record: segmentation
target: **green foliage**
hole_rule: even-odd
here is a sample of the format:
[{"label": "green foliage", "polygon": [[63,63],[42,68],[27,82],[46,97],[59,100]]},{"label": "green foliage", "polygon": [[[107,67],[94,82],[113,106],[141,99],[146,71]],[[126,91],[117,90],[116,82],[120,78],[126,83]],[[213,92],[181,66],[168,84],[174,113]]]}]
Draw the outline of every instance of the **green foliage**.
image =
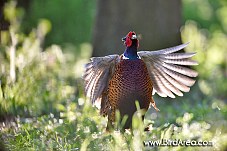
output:
[{"label": "green foliage", "polygon": [[[196,23],[191,21],[187,22],[184,28],[182,33],[183,41],[191,41],[191,44],[185,49],[189,51],[191,50],[197,52],[195,59],[199,62],[199,66],[195,67],[199,73],[200,79],[198,82],[200,88],[204,94],[209,96],[216,97],[224,99],[227,98],[227,94],[224,92],[227,92],[227,81],[226,77],[227,69],[227,62],[226,51],[227,47],[226,42],[227,36],[223,33],[216,31],[218,32],[209,33],[207,30],[204,34],[204,30],[198,28]],[[209,38],[205,35],[208,34]]]},{"label": "green foliage", "polygon": [[29,8],[26,10],[27,12],[23,21],[23,31],[28,32],[35,26],[40,18],[45,18],[51,21],[52,25],[52,29],[50,33],[46,36],[45,46],[48,46],[54,43],[57,44],[63,45],[66,43],[70,43],[78,46],[79,45],[85,42],[91,42],[91,37],[93,21],[95,16],[95,8],[96,0],[57,0],[53,1],[39,0],[33,0],[29,2]]},{"label": "green foliage", "polygon": [[226,12],[227,4],[226,0],[216,0],[218,1],[210,0],[198,0],[200,1],[192,0],[183,0],[183,13],[184,19],[185,21],[189,20],[193,20],[197,22],[203,28],[205,28],[212,32],[216,30],[221,30],[227,33],[227,28]]},{"label": "green foliage", "polygon": [[227,19],[227,12],[226,14],[227,2],[224,0],[215,1],[209,0],[204,0],[198,1],[184,0],[183,3],[185,20],[194,20],[192,21],[187,21],[182,33],[182,38],[184,42],[191,41],[190,45],[185,49],[198,52],[195,58],[199,63],[199,66],[196,67],[197,71],[199,71],[199,75],[200,79],[198,84],[200,88],[204,94],[210,97],[216,97],[226,101],[227,95],[227,80],[226,76],[227,70],[227,58],[226,51],[227,47],[226,43],[227,35],[226,37],[227,29]]},{"label": "green foliage", "polygon": [[[21,33],[18,26],[20,25],[20,15],[19,10],[15,9],[15,2],[11,2],[6,5],[5,12],[11,24],[9,31],[2,32],[2,42],[0,54],[1,62],[1,68],[0,75],[1,79],[0,100],[0,116],[11,115],[23,115],[30,116],[39,115],[52,112],[56,114],[58,110],[57,105],[62,103],[65,104],[67,99],[70,103],[79,89],[70,83],[73,81],[76,82],[74,77],[82,74],[82,68],[81,64],[83,64],[88,56],[91,48],[86,44],[80,45],[84,52],[81,54],[79,49],[78,59],[80,56],[80,61],[77,62],[76,58],[68,57],[74,55],[69,53],[63,54],[61,49],[58,45],[53,45],[43,50],[42,45],[45,36],[50,30],[50,24],[48,20],[42,19],[39,23],[37,29],[33,29],[27,36]],[[71,71],[72,68],[77,70],[78,74]],[[13,10],[15,11],[8,11]]]},{"label": "green foliage", "polygon": [[[181,108],[182,111],[186,111],[192,108],[191,112],[187,112],[174,118],[174,123],[162,123],[158,126],[155,121],[159,119],[150,121],[155,124],[149,124],[150,132],[144,132],[143,129],[136,127],[139,126],[144,127],[144,124],[135,117],[132,121],[138,125],[130,131],[126,131],[124,134],[119,131],[107,132],[105,130],[106,119],[100,116],[97,110],[90,105],[86,100],[80,98],[81,105],[72,102],[69,106],[64,107],[59,117],[55,117],[54,114],[50,114],[35,118],[18,118],[14,124],[10,123],[13,127],[4,126],[2,129],[2,136],[5,140],[7,142],[6,147],[11,150],[23,149],[30,150],[147,150],[153,149],[164,150],[209,150],[221,150],[227,147],[226,136],[227,130],[225,126],[227,123],[223,118],[227,115],[222,115],[227,109],[226,105],[222,106],[220,111],[216,108],[208,110],[202,119],[199,117],[202,110],[200,105],[194,106],[187,102],[190,105]],[[208,147],[194,146],[196,147],[178,146],[173,148],[170,146],[154,147],[144,146],[144,141],[161,140],[177,140],[212,141],[213,146]],[[171,114],[172,108],[177,109],[171,106],[166,107],[160,107],[163,112],[165,108],[165,112],[156,113],[160,117],[165,117],[165,114]],[[166,121],[169,120],[167,116]]]}]

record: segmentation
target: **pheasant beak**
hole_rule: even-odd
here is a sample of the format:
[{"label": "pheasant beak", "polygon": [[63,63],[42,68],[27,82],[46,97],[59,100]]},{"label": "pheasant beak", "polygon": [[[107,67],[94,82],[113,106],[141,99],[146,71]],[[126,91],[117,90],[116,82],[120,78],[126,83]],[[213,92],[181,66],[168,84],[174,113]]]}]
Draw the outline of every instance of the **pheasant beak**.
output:
[{"label": "pheasant beak", "polygon": [[123,37],[122,40],[124,43],[126,41],[126,37]]}]

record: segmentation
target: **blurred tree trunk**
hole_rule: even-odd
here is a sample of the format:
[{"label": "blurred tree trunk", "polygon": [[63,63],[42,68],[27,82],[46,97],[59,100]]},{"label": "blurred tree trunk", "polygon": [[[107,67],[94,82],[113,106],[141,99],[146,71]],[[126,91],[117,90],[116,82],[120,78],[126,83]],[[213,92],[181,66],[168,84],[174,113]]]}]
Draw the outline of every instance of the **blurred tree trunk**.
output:
[{"label": "blurred tree trunk", "polygon": [[121,38],[126,35],[128,31],[134,30],[137,34],[141,34],[140,46],[140,50],[151,50],[163,48],[175,45],[181,43],[180,33],[181,21],[181,0],[173,0],[169,1],[163,0],[126,0],[122,1],[118,0],[98,0],[97,8],[96,21],[95,26],[93,32],[93,56],[101,56],[115,53],[119,54],[123,53],[124,47],[121,41]]},{"label": "blurred tree trunk", "polygon": [[3,11],[4,7],[4,4],[8,1],[4,0],[1,0],[0,3],[0,45],[1,43],[1,31],[8,30],[9,24],[9,22],[5,20],[4,15],[4,9]]},{"label": "blurred tree trunk", "polygon": [[[10,25],[10,24],[6,19],[5,21],[4,14],[4,6],[7,2],[7,0],[1,0],[0,3],[0,44],[1,42],[1,31],[8,30]],[[28,0],[18,0],[17,3],[19,7],[23,7],[25,10],[26,11],[29,9],[30,3],[32,1]]]}]

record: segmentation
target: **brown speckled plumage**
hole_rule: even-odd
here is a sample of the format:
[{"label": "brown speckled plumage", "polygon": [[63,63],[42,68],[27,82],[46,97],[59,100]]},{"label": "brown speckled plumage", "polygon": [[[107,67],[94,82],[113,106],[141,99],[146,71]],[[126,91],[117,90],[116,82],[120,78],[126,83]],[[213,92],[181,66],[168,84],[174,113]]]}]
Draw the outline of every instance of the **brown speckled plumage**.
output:
[{"label": "brown speckled plumage", "polygon": [[112,55],[101,57],[93,57],[89,63],[85,67],[85,73],[83,77],[85,82],[85,90],[86,96],[90,98],[91,102],[95,105],[100,108],[100,113],[104,116],[108,116],[108,126],[112,126],[115,119],[115,111],[119,109],[122,118],[125,114],[129,117],[123,128],[130,128],[132,123],[132,116],[137,110],[135,102],[138,101],[141,109],[147,110],[150,104],[157,110],[158,110],[152,97],[152,93],[156,93],[163,97],[175,98],[175,95],[183,96],[183,92],[188,92],[195,81],[192,77],[196,77],[198,73],[191,69],[187,68],[187,66],[199,64],[197,62],[190,59],[196,53],[176,53],[180,50],[186,47],[188,43],[173,47],[154,51],[137,51],[139,43],[134,32],[129,32],[124,40],[126,47],[126,49],[122,55]]},{"label": "brown speckled plumage", "polygon": [[123,59],[117,64],[115,72],[112,78],[109,83],[108,90],[108,99],[110,103],[111,109],[110,116],[109,114],[109,119],[110,121],[114,121],[115,115],[115,111],[117,108],[120,112],[122,118],[124,115],[128,115],[128,119],[124,127],[129,128],[133,114],[136,112],[136,108],[135,101],[138,100],[141,109],[143,109],[147,110],[149,106],[150,103],[154,103],[152,99],[152,89],[153,89],[151,80],[146,66],[143,60],[137,59],[139,60],[123,60]]}]

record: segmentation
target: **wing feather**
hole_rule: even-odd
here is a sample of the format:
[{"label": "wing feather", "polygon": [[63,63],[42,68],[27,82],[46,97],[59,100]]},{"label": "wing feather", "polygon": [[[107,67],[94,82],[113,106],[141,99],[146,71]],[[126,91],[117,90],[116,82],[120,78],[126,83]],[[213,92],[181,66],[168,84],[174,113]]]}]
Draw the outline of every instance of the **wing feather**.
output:
[{"label": "wing feather", "polygon": [[[185,85],[184,82],[183,80],[186,80],[184,79],[180,79],[178,75],[181,75],[176,72],[171,70],[168,70],[170,69],[163,67],[165,66],[162,66],[161,62],[157,61],[156,65],[162,73],[166,78],[171,83],[178,89],[184,92],[188,92],[190,89],[190,88],[186,86],[188,83]],[[196,81],[187,77],[189,79],[193,81],[191,82],[194,82]],[[195,83],[191,84],[193,85]],[[182,74],[181,76],[183,76]],[[181,96],[180,94],[179,96]]]},{"label": "wing feather", "polygon": [[[165,96],[168,96],[172,98],[176,98],[175,97],[169,89],[170,88],[169,85],[170,87],[169,83],[162,75],[159,71],[160,70],[155,69],[154,72],[155,76],[158,77],[159,81],[158,83],[157,81],[157,84],[163,93],[167,95]],[[159,91],[156,92],[159,94]]]},{"label": "wing feather", "polygon": [[191,69],[184,67],[176,65],[171,64],[163,63],[163,66],[168,69],[172,70],[178,73],[191,77],[195,77],[199,74],[197,72]]},{"label": "wing feather", "polygon": [[141,55],[140,53],[141,57],[144,55],[148,55],[146,54],[150,55],[153,55],[168,54],[173,53],[178,51],[186,47],[189,43],[190,42],[183,44],[173,47],[163,49],[154,51],[152,51],[152,54],[151,53],[151,51],[140,51]]},{"label": "wing feather", "polygon": [[167,54],[163,55],[160,55],[160,57],[168,59],[179,59],[190,58],[196,54],[197,53],[172,53],[174,54],[169,54],[165,55]]},{"label": "wing feather", "polygon": [[85,93],[87,97],[89,97],[92,102],[92,104],[97,104],[98,101],[99,105],[101,102],[99,101],[102,96],[102,94],[106,89],[108,85],[110,77],[112,77],[112,74],[115,68],[115,66],[117,62],[119,59],[119,55],[108,55],[110,56],[98,57],[94,57],[90,59],[90,62],[85,65],[85,71],[83,77],[85,85]]},{"label": "wing feather", "polygon": [[177,85],[181,85],[177,82],[167,74],[164,72],[162,71],[164,70],[158,69],[160,73],[166,80],[165,81],[167,82],[164,82],[168,84],[167,85],[166,87],[171,91],[177,95],[179,96],[183,96],[183,93],[180,91],[179,91],[177,87],[179,86]]},{"label": "wing feather", "polygon": [[198,65],[198,63],[196,61],[188,59],[163,59],[162,58],[163,62],[170,64],[185,65]]},{"label": "wing feather", "polygon": [[145,62],[149,72],[151,80],[152,80],[153,84],[154,92],[161,96],[175,98],[174,94],[178,95],[179,96],[183,96],[183,93],[180,91],[187,92],[190,90],[190,86],[192,86],[195,82],[195,80],[191,77],[195,77],[199,74],[197,72],[187,67],[193,65],[197,65],[199,64],[195,61],[190,59],[192,57],[197,53],[179,53],[178,51],[186,47],[189,43],[186,43],[181,45],[169,48],[159,50],[155,51],[139,51],[138,54],[144,62]]}]

